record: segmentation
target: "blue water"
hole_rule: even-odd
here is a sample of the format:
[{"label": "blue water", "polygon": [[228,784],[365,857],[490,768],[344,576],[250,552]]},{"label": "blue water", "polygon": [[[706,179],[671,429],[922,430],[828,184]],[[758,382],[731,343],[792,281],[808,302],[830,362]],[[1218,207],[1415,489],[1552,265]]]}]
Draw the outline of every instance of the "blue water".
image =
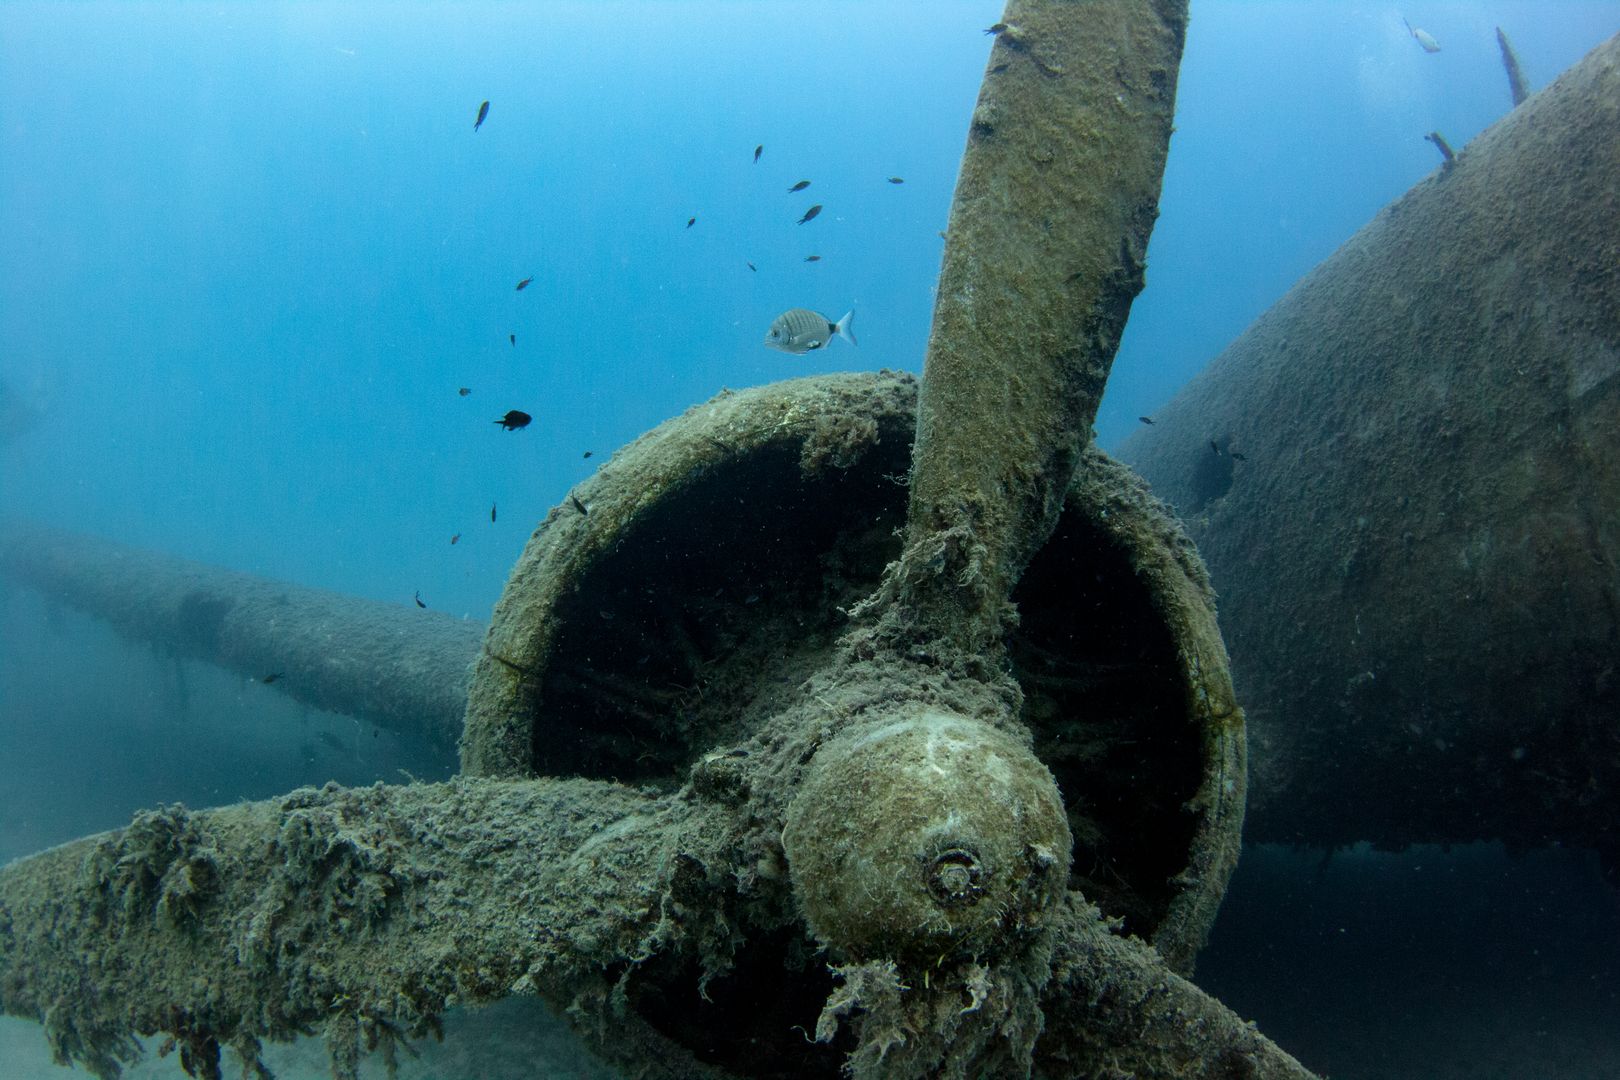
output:
[{"label": "blue water", "polygon": [[[23,4],[0,7],[0,259],[0,375],[47,420],[0,459],[8,509],[231,566],[350,592],[485,617],[533,524],[608,451],[717,390],[839,368],[921,368],[950,195],[998,4],[559,4],[489,7]],[[1438,55],[1419,50],[1390,4],[1195,3],[1159,227],[1097,432],[1107,446],[1163,401],[1301,275],[1437,163],[1424,134],[1437,128],[1459,147],[1509,105],[1492,27],[1508,28],[1537,87],[1620,26],[1616,3],[1432,3],[1403,12],[1443,42]],[[854,306],[860,347],[791,358],[759,345],[771,317],[799,304],[837,315]],[[512,407],[534,414],[533,427],[510,435],[489,423]],[[804,227],[796,218],[817,201],[828,209]],[[480,132],[471,123],[482,100],[493,103]]]},{"label": "blue water", "polygon": [[[922,367],[954,176],[1000,3],[563,3],[473,6],[4,3],[0,24],[0,379],[42,422],[0,449],[2,511],[303,584],[485,619],[532,527],[613,449],[718,390],[833,370]],[[1439,163],[1424,134],[1439,129],[1459,149],[1509,108],[1493,27],[1506,28],[1536,89],[1620,27],[1616,0],[1384,4],[1194,0],[1174,136],[1148,269],[1096,427],[1105,447],[1129,433],[1317,262]],[[772,316],[795,305],[855,315],[860,344],[793,358],[760,345]],[[131,799],[262,796],[298,779],[267,772],[260,791],[206,784],[172,762]],[[77,708],[96,678],[30,647],[27,660]],[[47,718],[55,707],[15,681],[0,685],[0,713]],[[118,823],[68,811],[58,836],[31,820],[26,836],[55,839]],[[151,690],[133,724],[162,725],[170,699]],[[535,415],[528,430],[506,433],[490,422],[514,407]],[[47,798],[58,757],[42,751],[33,780]],[[85,710],[117,711],[121,684],[111,681]],[[1443,43],[1431,56],[1406,33],[1402,15]],[[111,676],[146,682],[134,661]],[[812,203],[826,206],[815,222],[795,224]]]}]

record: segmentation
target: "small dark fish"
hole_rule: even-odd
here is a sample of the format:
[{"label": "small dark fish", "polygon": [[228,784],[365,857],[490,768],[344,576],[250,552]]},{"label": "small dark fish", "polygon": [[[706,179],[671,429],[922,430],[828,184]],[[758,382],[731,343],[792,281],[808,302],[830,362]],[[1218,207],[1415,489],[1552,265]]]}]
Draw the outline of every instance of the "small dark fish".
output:
[{"label": "small dark fish", "polygon": [[812,255],[806,256],[803,261],[810,263],[821,261],[821,256],[813,254]]},{"label": "small dark fish", "polygon": [[524,428],[529,425],[532,420],[532,416],[524,411],[514,409],[507,412],[503,417],[492,422],[501,426],[505,430],[510,431]]},{"label": "small dark fish", "polygon": [[486,99],[479,107],[474,127],[476,132],[485,120],[489,112],[490,102]]},{"label": "small dark fish", "polygon": [[1229,455],[1234,461],[1247,461],[1246,457],[1244,454],[1237,452],[1230,452]]},{"label": "small dark fish", "polygon": [[493,524],[497,519],[497,504],[492,503],[490,514],[490,519]]},{"label": "small dark fish", "polygon": [[1221,453],[1221,449],[1215,440],[1211,439],[1209,443],[1212,452],[1218,455]]},{"label": "small dark fish", "polygon": [[460,387],[458,390],[458,395],[464,397],[470,395],[471,391],[471,388],[465,387]]},{"label": "small dark fish", "polygon": [[451,537],[450,543],[452,546],[458,543],[460,538],[460,534],[456,533]]},{"label": "small dark fish", "polygon": [[795,193],[805,189],[812,184],[809,180],[801,180],[788,189],[788,193]]},{"label": "small dark fish", "polygon": [[589,450],[584,451],[582,457],[587,460],[593,456],[593,451]]},{"label": "small dark fish", "polygon": [[380,732],[378,728],[374,727],[372,733],[373,737],[376,738],[378,737]]},{"label": "small dark fish", "polygon": [[797,223],[803,225],[818,216],[822,209],[822,204],[816,204],[809,208]]},{"label": "small dark fish", "polygon": [[417,606],[424,609],[428,606],[421,600],[419,590],[414,593],[414,599]]},{"label": "small dark fish", "polygon": [[1002,22],[998,22],[982,31],[986,35],[994,35],[998,36],[1008,29],[1008,24]]},{"label": "small dark fish", "polygon": [[753,155],[753,162],[757,163],[761,156],[763,149],[763,145],[761,144],[756,146]]},{"label": "small dark fish", "polygon": [[1156,422],[1151,417],[1143,415],[1145,416],[1139,416],[1139,421],[1146,425],[1152,425]]},{"label": "small dark fish", "polygon": [[686,224],[685,228],[689,229],[695,224],[696,218],[695,216],[689,218]]},{"label": "small dark fish", "polygon": [[751,271],[757,272],[757,267],[751,262],[746,262],[746,264]]},{"label": "small dark fish", "polygon": [[515,333],[509,335],[509,341],[512,346],[515,347]]},{"label": "small dark fish", "polygon": [[888,183],[896,185],[902,184],[905,182],[903,178],[896,176],[892,176],[887,179]]},{"label": "small dark fish", "polygon": [[285,672],[275,672],[262,677],[259,681],[264,684],[272,684],[285,677]]},{"label": "small dark fish", "polygon": [[569,497],[572,505],[582,516],[588,514],[587,506],[577,497],[571,494]]},{"label": "small dark fish", "polygon": [[533,280],[532,276],[520,280],[515,287],[516,291],[523,291]]}]

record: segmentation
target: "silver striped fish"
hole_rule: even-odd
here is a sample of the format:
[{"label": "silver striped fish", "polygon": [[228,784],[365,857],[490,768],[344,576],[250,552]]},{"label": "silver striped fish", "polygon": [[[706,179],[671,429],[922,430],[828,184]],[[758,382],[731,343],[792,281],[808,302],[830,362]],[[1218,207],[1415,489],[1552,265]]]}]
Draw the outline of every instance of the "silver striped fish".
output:
[{"label": "silver striped fish", "polygon": [[822,348],[835,336],[841,337],[853,346],[857,344],[851,328],[853,312],[848,312],[836,324],[819,312],[801,308],[795,308],[782,313],[773,320],[763,342],[766,346],[796,355]]}]

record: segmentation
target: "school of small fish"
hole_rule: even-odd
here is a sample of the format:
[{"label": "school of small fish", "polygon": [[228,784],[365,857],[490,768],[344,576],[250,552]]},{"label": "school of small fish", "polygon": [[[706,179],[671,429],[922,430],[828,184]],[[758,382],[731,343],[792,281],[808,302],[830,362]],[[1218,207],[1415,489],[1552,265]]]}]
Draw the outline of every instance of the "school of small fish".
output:
[{"label": "school of small fish", "polygon": [[[794,306],[776,316],[769,324],[763,342],[766,347],[793,355],[802,355],[825,348],[835,338],[841,338],[851,346],[858,345],[852,330],[853,310],[835,321],[819,311]],[[529,412],[513,408],[492,422],[506,432],[525,430],[534,420]],[[1018,45],[1024,43],[1025,31],[1017,25],[999,22],[985,29],[984,33]],[[1441,45],[1432,34],[1402,18],[1407,32],[1427,54],[1439,53]],[[805,209],[795,222],[801,227],[819,218],[825,205],[817,202]],[[491,101],[486,99],[477,106],[473,129],[476,134],[490,117]],[[1447,166],[1455,159],[1450,147],[1437,131],[1425,136],[1441,150]],[[813,185],[811,179],[802,177],[785,189],[789,195],[801,193]],[[582,516],[589,513],[586,504],[575,494],[567,496],[573,509]],[[519,278],[514,291],[523,292],[535,282],[535,275]],[[763,142],[752,149],[751,165],[759,165],[765,148]],[[820,253],[803,254],[801,262],[812,265],[823,260]],[[284,677],[282,671],[264,675],[260,681],[269,685]],[[899,175],[883,178],[888,185],[899,186],[907,182]],[[688,215],[683,228],[690,230],[696,225],[698,214]],[[759,268],[753,260],[743,261],[750,273],[759,273]],[[497,521],[497,505],[492,502],[489,513],[491,524]],[[412,597],[419,608],[427,608],[418,590]],[[1139,416],[1140,424],[1152,426],[1155,422],[1150,415]],[[457,390],[459,397],[469,397],[472,388],[463,386]],[[457,545],[463,535],[459,531],[450,536],[450,545]],[[1210,446],[1215,455],[1223,453],[1222,447],[1211,439]],[[516,333],[508,333],[509,347],[516,348]],[[1233,460],[1244,461],[1241,453],[1226,451]],[[589,460],[593,451],[585,450],[582,457]],[[1003,70],[1004,65],[991,71]]]},{"label": "school of small fish", "polygon": [[[795,356],[822,349],[834,338],[841,338],[852,346],[857,345],[852,329],[853,311],[834,322],[822,313],[805,308],[791,308],[777,316],[770,324],[764,342],[766,346]],[[513,408],[492,423],[508,432],[524,430],[534,421],[530,412]],[[803,210],[795,222],[801,226],[812,222],[822,214],[825,204],[816,203]],[[481,130],[490,116],[491,102],[485,99],[478,106],[473,126],[474,133]],[[798,194],[812,186],[812,179],[802,177],[787,188],[787,194]],[[571,493],[568,498],[573,509],[582,516],[589,513],[586,503]],[[536,276],[530,275],[518,279],[513,291],[522,293],[535,282]],[[759,165],[765,148],[763,142],[752,149],[751,165]],[[803,263],[818,263],[823,259],[820,254],[812,253],[802,256]],[[906,182],[901,176],[889,176],[883,179],[888,185],[900,185]],[[689,214],[683,228],[689,230],[696,225],[699,214]],[[420,608],[427,608],[419,590],[413,594],[413,602]],[[489,514],[491,524],[497,523],[497,504],[491,503]],[[745,260],[744,264],[751,273],[759,273],[757,262]],[[450,536],[450,546],[456,546],[463,536],[459,531]],[[473,393],[470,387],[462,386],[456,391],[461,398]],[[516,333],[508,333],[509,347],[516,349]],[[262,680],[268,683],[283,677],[278,671]],[[592,451],[584,450],[583,459],[592,458]]]}]

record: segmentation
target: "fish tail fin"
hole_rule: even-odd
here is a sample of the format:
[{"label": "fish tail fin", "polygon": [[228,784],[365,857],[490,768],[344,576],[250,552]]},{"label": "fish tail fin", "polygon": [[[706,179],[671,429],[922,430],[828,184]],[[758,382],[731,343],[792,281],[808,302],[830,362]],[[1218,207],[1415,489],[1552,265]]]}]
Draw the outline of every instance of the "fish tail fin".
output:
[{"label": "fish tail fin", "polygon": [[834,326],[836,335],[843,338],[852,346],[859,345],[852,331],[853,310],[849,310]]},{"label": "fish tail fin", "polygon": [[1403,16],[1403,21],[1409,34],[1414,37],[1416,36],[1415,31],[1409,21]]}]

